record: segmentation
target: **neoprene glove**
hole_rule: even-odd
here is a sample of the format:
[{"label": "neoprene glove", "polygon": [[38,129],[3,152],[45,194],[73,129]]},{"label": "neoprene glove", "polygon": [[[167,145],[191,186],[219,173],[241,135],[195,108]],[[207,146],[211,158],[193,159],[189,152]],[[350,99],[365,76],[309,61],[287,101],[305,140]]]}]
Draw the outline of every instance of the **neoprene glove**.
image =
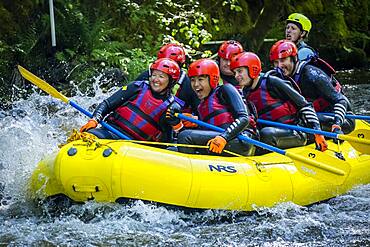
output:
[{"label": "neoprene glove", "polygon": [[315,137],[315,141],[317,149],[323,152],[327,150],[328,146],[328,145],[323,135],[316,134],[314,135]]},{"label": "neoprene glove", "polygon": [[[331,132],[338,134],[344,134],[343,131],[342,131],[340,126],[336,124],[333,124],[331,130]],[[340,142],[338,143],[341,143],[343,142],[343,140],[340,140],[335,138],[335,139],[332,140],[336,143]]]},{"label": "neoprene glove", "polygon": [[209,150],[212,152],[216,153],[220,153],[222,152],[224,148],[227,143],[227,142],[224,138],[220,136],[216,136],[216,137],[208,141],[207,145],[209,146]]},{"label": "neoprene glove", "polygon": [[[184,126],[184,127],[189,128],[197,128],[198,126],[198,124],[185,120],[181,120]],[[191,118],[198,120],[198,116],[195,116],[189,113],[181,113],[184,115]]]},{"label": "neoprene glove", "polygon": [[177,107],[171,107],[171,106],[167,109],[166,114],[166,119],[167,123],[173,126],[179,124],[181,120],[177,117],[176,118],[175,114],[180,112],[180,109],[175,108]]},{"label": "neoprene glove", "polygon": [[166,120],[168,124],[172,126],[172,128],[175,132],[179,132],[183,127],[183,123],[182,122],[179,118],[175,116],[175,114],[180,112],[181,109],[175,104],[173,104],[167,109],[166,114]]},{"label": "neoprene glove", "polygon": [[95,128],[97,127],[98,123],[96,120],[92,119],[90,119],[87,123],[80,128],[80,132],[84,132],[90,129]]}]

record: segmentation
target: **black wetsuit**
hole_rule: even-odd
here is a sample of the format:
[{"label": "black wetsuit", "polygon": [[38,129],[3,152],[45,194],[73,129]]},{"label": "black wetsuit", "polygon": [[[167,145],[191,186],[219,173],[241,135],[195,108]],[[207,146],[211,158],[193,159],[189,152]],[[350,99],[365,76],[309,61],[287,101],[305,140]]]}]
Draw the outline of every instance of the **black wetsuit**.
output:
[{"label": "black wetsuit", "polygon": [[[254,146],[247,143],[236,138],[238,134],[242,133],[251,138],[256,138],[248,129],[249,119],[249,113],[241,97],[235,88],[235,87],[229,84],[220,86],[217,89],[216,96],[222,105],[226,106],[227,110],[231,113],[234,120],[233,124],[226,124],[218,126],[226,130],[222,133],[209,130],[183,130],[178,136],[178,143],[197,145],[206,145],[209,140],[219,135],[220,135],[228,142],[224,149],[244,155],[253,155],[255,150]],[[195,153],[210,154],[207,149],[202,149],[196,150],[195,148],[179,147],[179,151],[187,153]],[[210,94],[205,100],[212,95],[215,89],[210,92]],[[223,155],[227,155],[224,152]]]},{"label": "black wetsuit", "polygon": [[324,115],[319,115],[319,119],[323,130],[331,131],[331,126],[334,124],[341,126],[344,133],[348,133],[354,130],[355,126],[355,121],[350,119],[346,119],[344,115],[348,112],[351,112],[351,105],[347,97],[335,89],[333,81],[334,79],[329,77],[324,71],[319,68],[304,62],[297,63],[297,69],[295,73],[292,77],[298,85],[302,94],[308,101],[312,102],[320,98],[322,98],[330,104],[325,109],[321,109],[320,111],[327,112],[333,112],[336,117],[332,117]]},{"label": "black wetsuit", "polygon": [[250,115],[249,114],[250,122],[250,129],[257,138],[255,139],[259,139],[259,134],[256,123],[257,123],[258,116],[255,105],[251,102],[246,100],[245,96],[242,89],[240,88],[239,83],[236,79],[235,76],[231,76],[227,75],[221,73],[220,75],[224,85],[226,84],[230,84],[234,86],[237,90],[241,96],[243,101],[245,104]]},{"label": "black wetsuit", "polygon": [[[197,115],[197,108],[199,104],[200,100],[199,99],[193,90],[191,86],[190,80],[186,73],[182,70],[181,69],[180,77],[178,83],[180,85],[176,93],[176,97],[180,98],[185,103],[183,108],[185,109],[189,107],[192,114]],[[151,71],[147,70],[140,74],[136,80],[136,81],[145,80],[149,80],[150,72]]]},{"label": "black wetsuit", "polygon": [[[121,88],[111,96],[99,104],[95,110],[93,114],[93,118],[99,121],[105,118],[108,123],[128,136],[132,137],[114,123],[112,122],[112,118],[117,119],[115,111],[118,107],[126,104],[130,101],[134,100],[138,95],[142,88],[140,86],[137,82],[132,82],[129,84]],[[165,118],[165,112],[161,116],[159,121],[159,125],[161,129],[160,141],[167,142],[172,142],[173,135],[172,134],[172,129],[171,125],[175,125],[178,123],[173,123],[169,120]],[[102,127],[88,130],[88,132],[95,135],[100,138],[105,139],[121,139],[113,133]],[[172,97],[169,93],[161,95],[152,91],[151,92],[154,98],[164,101],[171,97]],[[178,113],[181,109],[181,106],[174,100],[169,107],[175,108]]]},{"label": "black wetsuit", "polygon": [[[320,125],[312,105],[306,101],[304,97],[298,93],[296,89],[294,89],[290,82],[281,79],[275,76],[270,75],[270,73],[262,74],[261,75],[255,89],[245,88],[244,91],[247,99],[252,101],[256,105],[259,116],[261,119],[264,114],[268,115],[270,111],[276,110],[276,107],[272,106],[266,106],[259,110],[261,102],[254,102],[256,100],[251,100],[251,94],[255,91],[260,90],[268,92],[262,92],[264,95],[267,94],[272,98],[282,102],[287,102],[296,108],[292,111],[293,116],[289,116],[295,118],[291,124],[302,124],[315,129],[320,129]],[[261,141],[266,143],[283,149],[305,145],[307,140],[307,137],[305,133],[292,130],[274,127],[260,126],[261,128],[260,133]],[[264,88],[261,87],[262,81],[266,79]],[[280,121],[284,121],[282,117]],[[268,120],[272,119],[265,119]]]},{"label": "black wetsuit", "polygon": [[225,84],[229,83],[236,87],[240,84],[239,83],[235,78],[233,74],[232,76],[225,75],[221,73],[221,78],[223,82],[223,84]]}]

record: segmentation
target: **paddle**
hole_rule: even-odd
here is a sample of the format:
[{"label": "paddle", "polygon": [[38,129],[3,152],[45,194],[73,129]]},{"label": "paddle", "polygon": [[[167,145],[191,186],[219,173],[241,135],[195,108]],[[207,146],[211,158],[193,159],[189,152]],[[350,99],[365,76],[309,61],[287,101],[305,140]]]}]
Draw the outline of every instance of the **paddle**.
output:
[{"label": "paddle", "polygon": [[[350,119],[354,119],[365,120],[370,121],[370,116],[360,115],[356,115],[346,114],[345,117]],[[321,114],[331,116],[335,116],[335,114],[333,113],[321,112],[317,112],[317,114]]]},{"label": "paddle", "polygon": [[[92,113],[91,113],[84,109],[75,102],[71,100],[70,100],[45,81],[41,79],[24,68],[18,64],[18,68],[22,76],[29,81],[50,95],[56,98],[61,100],[66,103],[70,105],[87,116],[91,118],[93,117]],[[107,123],[103,121],[98,122],[105,128],[109,130],[121,138],[128,140],[131,139]]]},{"label": "paddle", "polygon": [[[335,157],[331,156],[319,151],[314,149],[310,150],[305,148],[300,151],[286,151],[242,135],[238,135],[239,139],[268,150],[274,152],[284,155],[290,158],[294,161],[293,163],[297,168],[301,172],[305,175],[309,176],[337,185],[343,184],[349,174],[351,168],[348,163]],[[176,113],[176,116],[184,120],[198,124],[200,126],[219,132],[224,132],[224,129],[204,122],[199,120],[194,119],[178,113]],[[324,163],[320,161],[326,161]]]},{"label": "paddle", "polygon": [[363,129],[355,130],[351,136],[342,134],[337,134],[335,133],[318,130],[302,127],[295,125],[290,125],[277,122],[267,121],[269,120],[258,119],[259,123],[282,128],[289,129],[306,132],[312,134],[317,134],[326,136],[332,138],[334,138],[347,141],[358,151],[362,153],[369,154],[370,154],[370,131],[366,129]]}]

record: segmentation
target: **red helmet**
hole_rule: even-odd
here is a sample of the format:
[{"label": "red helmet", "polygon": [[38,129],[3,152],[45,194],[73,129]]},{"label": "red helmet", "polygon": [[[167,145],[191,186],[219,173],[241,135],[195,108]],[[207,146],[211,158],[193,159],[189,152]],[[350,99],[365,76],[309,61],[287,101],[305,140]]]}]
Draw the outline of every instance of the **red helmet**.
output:
[{"label": "red helmet", "polygon": [[177,81],[179,79],[180,73],[180,68],[178,64],[174,61],[172,59],[166,58],[160,58],[153,62],[151,66],[150,67],[151,70],[155,69],[163,72],[170,76],[174,81]]},{"label": "red helmet", "polygon": [[295,57],[297,54],[298,53],[296,45],[292,42],[287,40],[279,40],[271,47],[270,52],[270,60],[271,62],[280,58],[284,58],[292,56],[293,57]]},{"label": "red helmet", "polygon": [[185,55],[185,51],[183,47],[179,45],[175,44],[167,44],[163,46],[160,49],[157,54],[157,58],[169,58],[181,64],[185,63],[186,58]]},{"label": "red helmet", "polygon": [[257,78],[261,71],[261,62],[258,56],[255,54],[251,52],[244,52],[234,56],[231,60],[230,65],[230,69],[233,70],[239,67],[248,67],[248,71],[250,78],[254,79]]},{"label": "red helmet", "polygon": [[188,69],[188,76],[190,77],[203,75],[207,75],[209,76],[209,80],[210,86],[212,89],[216,88],[219,82],[220,73],[219,68],[216,62],[210,59],[200,59],[190,64],[189,68]]},{"label": "red helmet", "polygon": [[224,41],[219,48],[218,52],[218,56],[225,59],[230,60],[233,56],[242,52],[243,52],[243,48],[241,44],[238,42],[234,40],[230,40],[228,41]]}]

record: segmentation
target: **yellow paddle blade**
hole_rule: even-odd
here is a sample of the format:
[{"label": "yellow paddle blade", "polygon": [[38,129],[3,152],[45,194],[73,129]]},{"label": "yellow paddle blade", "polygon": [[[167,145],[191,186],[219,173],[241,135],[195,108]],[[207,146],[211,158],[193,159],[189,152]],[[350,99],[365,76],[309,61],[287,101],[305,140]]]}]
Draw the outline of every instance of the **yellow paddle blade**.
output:
[{"label": "yellow paddle blade", "polygon": [[70,102],[69,101],[69,99],[65,96],[59,92],[45,81],[33,74],[29,71],[22,67],[23,66],[18,65],[18,69],[22,76],[29,81],[50,95],[61,100],[66,103]]},{"label": "yellow paddle blade", "polygon": [[308,176],[331,183],[336,185],[340,185],[344,183],[350,172],[351,168],[350,164],[344,161],[320,151],[313,149],[309,150],[305,149],[298,152],[287,151],[286,156],[290,157],[299,171]]},{"label": "yellow paddle blade", "polygon": [[349,142],[353,147],[354,148],[358,151],[365,154],[370,154],[370,130],[364,129],[357,129],[347,135],[338,135],[339,139],[345,140]]}]

